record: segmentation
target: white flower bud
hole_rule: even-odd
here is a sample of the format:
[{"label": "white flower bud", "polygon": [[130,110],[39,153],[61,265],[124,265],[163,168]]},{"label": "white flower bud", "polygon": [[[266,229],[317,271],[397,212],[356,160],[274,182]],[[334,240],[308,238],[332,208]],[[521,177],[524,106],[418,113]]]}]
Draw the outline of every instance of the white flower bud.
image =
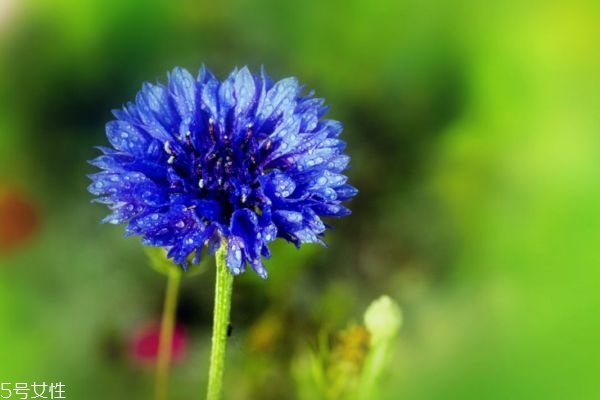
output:
[{"label": "white flower bud", "polygon": [[402,321],[402,315],[401,310],[395,301],[393,301],[389,296],[385,295],[372,302],[365,312],[364,319],[365,324],[371,335],[371,345],[374,346],[384,341],[390,340],[395,336],[401,325]]}]

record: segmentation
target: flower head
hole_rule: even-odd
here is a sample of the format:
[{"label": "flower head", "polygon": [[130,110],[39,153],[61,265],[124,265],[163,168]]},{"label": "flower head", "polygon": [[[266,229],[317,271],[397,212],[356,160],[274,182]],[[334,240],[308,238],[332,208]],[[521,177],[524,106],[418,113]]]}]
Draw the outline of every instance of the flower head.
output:
[{"label": "flower head", "polygon": [[196,253],[193,262],[198,263],[203,246],[213,253],[223,241],[227,246],[227,265],[233,274],[240,274],[248,263],[263,279],[267,276],[261,257],[270,257],[268,244],[278,236],[299,246],[303,243],[320,242],[326,227],[320,217],[340,217],[350,213],[341,203],[358,193],[342,173],[348,165],[349,157],[344,154],[345,143],[338,138],[343,127],[338,121],[322,118],[327,109],[322,98],[314,98],[312,93],[301,95],[302,88],[294,77],[273,83],[263,70],[260,76],[254,75],[245,67],[234,71],[221,83],[203,66],[195,79],[186,69],[176,68],[169,74],[167,85],[145,83],[135,99],[120,110],[112,111],[116,118],[107,124],[106,131],[112,148],[100,148],[103,154],[90,162],[102,171],[89,176],[93,181],[88,190],[98,196],[97,201],[107,204],[113,212],[102,221],[116,224],[127,222],[126,235],[142,235],[144,244],[167,247],[169,257],[186,268],[189,255]]}]

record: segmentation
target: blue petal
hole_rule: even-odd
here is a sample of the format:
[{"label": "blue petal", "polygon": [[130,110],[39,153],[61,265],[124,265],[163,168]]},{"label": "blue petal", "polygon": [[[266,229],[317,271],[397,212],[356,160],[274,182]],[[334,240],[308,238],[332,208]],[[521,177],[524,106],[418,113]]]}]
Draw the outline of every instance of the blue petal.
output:
[{"label": "blue petal", "polygon": [[216,79],[211,79],[205,82],[204,82],[201,88],[200,100],[201,102],[201,108],[207,113],[210,118],[217,119],[218,115],[218,93],[220,84]]},{"label": "blue petal", "polygon": [[136,104],[139,111],[139,115],[143,123],[147,126],[146,131],[161,141],[172,140],[172,132],[178,118],[175,110],[173,109],[169,100],[169,94],[167,88],[162,85],[153,85],[149,83],[145,83],[142,89],[136,97]]},{"label": "blue petal", "polygon": [[173,70],[169,77],[169,90],[177,110],[182,120],[193,118],[196,106],[195,101],[195,81],[192,75],[185,69],[178,67]]},{"label": "blue petal", "polygon": [[115,149],[132,154],[136,156],[143,156],[145,153],[149,143],[149,141],[147,137],[130,123],[125,121],[115,120],[106,124],[106,130],[108,139]]},{"label": "blue petal", "polygon": [[216,223],[212,223],[208,226],[213,226],[213,233],[208,237],[207,242],[207,248],[208,254],[215,254],[220,247],[222,242],[222,238],[221,234],[224,229],[220,224]]},{"label": "blue petal", "polygon": [[323,170],[318,176],[313,178],[309,183],[306,190],[316,191],[328,187],[335,187],[340,186],[346,183],[347,179],[345,175],[329,172],[328,170]]},{"label": "blue petal", "polygon": [[267,273],[266,269],[265,269],[261,259],[260,260],[260,257],[253,259],[251,262],[251,266],[256,273],[263,279],[267,279],[268,274]]},{"label": "blue petal", "polygon": [[226,121],[229,113],[235,104],[234,91],[234,83],[235,71],[220,85],[218,93],[218,102],[219,107],[218,112],[218,120],[221,125],[225,128],[226,122],[232,122],[230,121]]},{"label": "blue petal", "polygon": [[201,232],[194,230],[190,230],[177,241],[169,251],[167,255],[169,258],[173,258],[174,262],[183,266],[184,270],[187,270],[187,259],[190,254],[195,250],[202,247],[203,241],[203,236]]},{"label": "blue petal", "polygon": [[103,223],[119,224],[124,222],[144,211],[144,206],[134,203],[120,202],[118,203],[113,203],[108,207],[111,209],[112,213],[100,221]]},{"label": "blue petal", "polygon": [[346,169],[350,161],[350,157],[346,155],[337,155],[337,156],[331,159],[327,162],[327,167],[330,171],[335,172],[341,172]]},{"label": "blue petal", "polygon": [[282,199],[290,196],[295,192],[296,184],[292,178],[285,174],[274,171],[263,176],[260,179],[265,194],[273,200],[278,198]]},{"label": "blue petal", "polygon": [[342,123],[336,120],[326,119],[324,120],[320,120],[317,126],[316,130],[320,130],[328,132],[328,137],[335,138],[339,136],[343,129]]},{"label": "blue petal", "polygon": [[318,243],[322,245],[325,245],[323,241],[311,230],[307,228],[302,228],[292,231],[280,232],[280,237],[293,243],[298,247],[303,243]]},{"label": "blue petal", "polygon": [[258,221],[256,214],[248,209],[239,209],[233,213],[231,220],[230,227],[231,234],[240,238],[244,244],[244,251],[248,259],[253,259],[259,256],[260,248],[260,242],[257,237],[258,229],[257,225]]},{"label": "blue petal", "polygon": [[115,198],[130,195],[138,184],[152,184],[152,181],[142,174],[138,172],[122,172],[103,171],[89,176],[93,182],[88,188],[91,193],[97,195],[110,195]]},{"label": "blue petal", "polygon": [[286,231],[290,232],[298,230],[303,227],[303,217],[301,212],[286,210],[277,210],[273,212],[273,221],[277,227],[279,231]]},{"label": "blue petal", "polygon": [[241,238],[235,236],[231,236],[227,242],[227,246],[226,263],[232,274],[237,275],[242,272],[245,261],[243,255],[242,249],[244,244]]},{"label": "blue petal", "polygon": [[268,120],[273,120],[279,117],[282,113],[286,112],[292,114],[295,107],[295,100],[301,89],[298,84],[297,80],[294,78],[287,78],[277,82],[266,94],[264,102],[257,111],[257,118],[259,122],[259,126]]},{"label": "blue petal", "polygon": [[261,235],[264,240],[265,243],[273,241],[277,237],[278,231],[277,227],[274,223],[270,223],[264,227]]},{"label": "blue petal", "polygon": [[[196,218],[194,213],[182,205],[174,205],[166,212],[157,212],[146,214],[133,218],[126,229],[127,235],[136,234],[143,234],[147,240],[159,240],[162,238],[172,238],[180,238],[192,231],[202,229],[202,226]],[[153,242],[154,245],[165,245],[169,242]]]},{"label": "blue petal", "polygon": [[197,214],[211,221],[216,221],[220,220],[221,216],[221,207],[218,201],[212,200],[194,199],[196,200],[190,200],[191,205],[195,206],[195,210]]},{"label": "blue petal", "polygon": [[256,88],[254,79],[247,67],[244,67],[235,75],[234,84],[233,83],[234,94],[236,101],[234,114],[239,118],[245,116],[249,111],[255,102]]},{"label": "blue petal", "polygon": [[340,217],[345,216],[351,214],[351,211],[347,208],[338,204],[332,204],[323,203],[312,206],[313,209],[318,215],[323,216]]},{"label": "blue petal", "polygon": [[201,66],[199,70],[197,81],[201,83],[206,83],[210,81],[216,81],[215,77],[212,73],[205,65],[201,65]]},{"label": "blue petal", "polygon": [[358,192],[358,190],[354,187],[348,184],[345,184],[335,188],[339,199],[343,201],[351,198],[355,196]]},{"label": "blue petal", "polygon": [[88,161],[88,163],[98,168],[105,170],[111,170],[114,172],[126,172],[123,165],[132,161],[134,158],[129,155],[117,155],[102,155],[92,160]]},{"label": "blue petal", "polygon": [[134,192],[136,199],[146,206],[155,207],[159,207],[163,206],[168,205],[169,198],[163,190],[153,183],[148,182],[148,183],[137,185]]},{"label": "blue petal", "polygon": [[322,233],[326,230],[326,226],[315,212],[311,209],[307,207],[307,208],[303,209],[302,213],[303,219],[305,226],[314,232],[318,234]]},{"label": "blue petal", "polygon": [[313,231],[307,228],[296,231],[292,233],[297,239],[300,243],[318,243],[324,245],[325,245],[323,241],[320,239],[318,237]]},{"label": "blue petal", "polygon": [[304,132],[309,132],[313,131],[317,127],[320,115],[326,110],[326,107],[323,107],[324,99],[320,98],[303,98],[296,107],[295,112],[296,114],[300,115],[302,120],[301,129]]},{"label": "blue petal", "polygon": [[263,107],[266,101],[267,93],[273,85],[273,83],[270,77],[266,73],[264,66],[261,66],[261,77],[255,77],[256,88],[260,86],[260,91],[258,92],[257,103],[257,115]]},{"label": "blue petal", "polygon": [[302,137],[299,133],[301,121],[297,116],[292,116],[281,121],[275,128],[273,133],[270,137],[273,143],[273,149],[265,161],[267,162],[283,155],[294,151],[297,146],[301,143]]}]

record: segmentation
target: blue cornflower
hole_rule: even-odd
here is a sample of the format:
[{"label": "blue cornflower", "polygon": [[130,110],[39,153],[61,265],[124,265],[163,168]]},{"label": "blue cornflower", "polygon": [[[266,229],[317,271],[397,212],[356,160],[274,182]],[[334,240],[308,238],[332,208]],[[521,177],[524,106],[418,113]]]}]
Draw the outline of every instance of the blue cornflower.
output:
[{"label": "blue cornflower", "polygon": [[322,118],[327,110],[323,99],[313,97],[313,92],[301,96],[302,88],[294,77],[273,83],[263,70],[260,76],[251,74],[246,67],[234,71],[222,83],[207,69],[202,67],[196,80],[185,68],[175,68],[168,76],[168,85],[145,83],[133,102],[129,102],[122,110],[113,110],[115,119],[105,126],[112,148],[99,147],[103,154],[89,162],[104,171],[89,175],[93,182],[87,189],[98,197],[96,201],[107,204],[113,213],[102,221],[115,224],[127,222],[126,235],[142,235],[144,244],[168,248],[168,257],[186,268],[189,255],[195,252],[193,263],[198,263],[205,244],[211,254],[225,241],[227,248],[226,264],[234,275],[244,271],[247,262],[264,279],[267,274],[260,257],[270,257],[268,243],[279,237],[296,244],[315,242],[323,244],[321,239],[327,226],[320,217],[341,217],[351,212],[340,204],[357,193],[342,173],[348,165],[349,157],[344,154],[345,143],[338,138],[342,129],[341,122]]}]

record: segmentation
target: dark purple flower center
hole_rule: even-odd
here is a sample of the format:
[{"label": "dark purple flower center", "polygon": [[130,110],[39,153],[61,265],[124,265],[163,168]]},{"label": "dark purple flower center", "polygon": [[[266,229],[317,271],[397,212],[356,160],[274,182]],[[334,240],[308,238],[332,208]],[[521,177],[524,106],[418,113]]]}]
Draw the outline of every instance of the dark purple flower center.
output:
[{"label": "dark purple flower center", "polygon": [[201,129],[195,135],[189,132],[177,141],[165,141],[163,148],[167,158],[169,187],[173,195],[183,195],[204,200],[215,200],[223,206],[219,214],[219,222],[228,223],[233,211],[242,208],[248,208],[260,214],[266,199],[260,188],[258,177],[269,171],[265,166],[266,157],[272,145],[272,140],[265,135],[260,136],[253,133],[251,124],[247,124],[245,131],[234,135],[220,128],[210,117],[205,126],[206,135],[201,134]]}]

